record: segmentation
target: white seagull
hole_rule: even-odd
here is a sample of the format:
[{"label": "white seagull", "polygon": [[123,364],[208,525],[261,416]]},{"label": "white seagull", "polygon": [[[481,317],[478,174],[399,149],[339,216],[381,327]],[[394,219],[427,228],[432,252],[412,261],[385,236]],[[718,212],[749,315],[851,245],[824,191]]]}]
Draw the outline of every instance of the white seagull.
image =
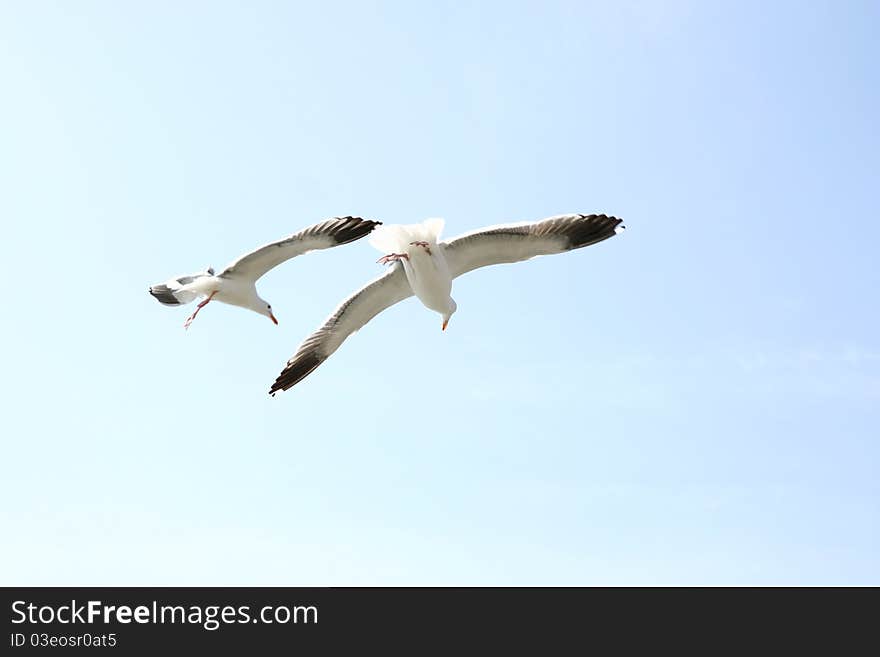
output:
[{"label": "white seagull", "polygon": [[249,309],[269,318],[277,325],[271,306],[257,294],[255,282],[270,270],[291,258],[301,255],[313,250],[324,249],[352,242],[366,236],[379,222],[347,216],[334,218],[311,226],[284,239],[263,246],[238,258],[217,275],[210,266],[206,271],[191,275],[173,278],[162,284],[152,286],[149,291],[162,304],[172,306],[186,304],[201,296],[206,297],[184,323],[184,327],[188,328],[200,310],[212,300]]},{"label": "white seagull", "polygon": [[343,302],[316,332],[304,341],[270,388],[271,395],[294,386],[334,353],[345,340],[383,310],[415,294],[426,307],[441,314],[444,331],[457,306],[451,296],[452,280],[474,269],[491,265],[522,261],[538,256],[565,252],[600,242],[623,230],[622,220],[602,214],[572,214],[555,216],[538,222],[500,225],[482,229],[439,243],[443,219],[430,219],[421,224],[380,226],[374,230],[369,239],[370,243],[385,254],[378,262],[393,265],[391,269],[359,290]]}]

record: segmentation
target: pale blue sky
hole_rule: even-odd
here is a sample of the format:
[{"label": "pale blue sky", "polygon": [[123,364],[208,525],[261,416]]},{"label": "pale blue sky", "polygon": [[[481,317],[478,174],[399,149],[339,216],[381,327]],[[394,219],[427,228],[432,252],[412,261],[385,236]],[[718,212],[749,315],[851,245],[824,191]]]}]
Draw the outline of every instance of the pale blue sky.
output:
[{"label": "pale blue sky", "polygon": [[[4,225],[3,348],[0,582],[7,584],[880,584],[880,313],[878,307],[880,53],[877,2],[498,2],[140,2],[0,2],[0,213]],[[563,212],[605,212],[626,218],[626,234],[582,251],[472,273],[454,283],[459,310],[443,334],[438,317],[410,299],[370,323],[302,384],[272,400],[265,392],[295,348],[345,296],[381,270],[367,241],[292,261],[259,282],[281,325],[246,311],[212,303],[184,333],[185,310],[159,306],[147,287],[173,274],[222,265],[244,251],[330,216],[350,214],[396,223],[445,216],[448,236],[501,221],[533,220]]]}]

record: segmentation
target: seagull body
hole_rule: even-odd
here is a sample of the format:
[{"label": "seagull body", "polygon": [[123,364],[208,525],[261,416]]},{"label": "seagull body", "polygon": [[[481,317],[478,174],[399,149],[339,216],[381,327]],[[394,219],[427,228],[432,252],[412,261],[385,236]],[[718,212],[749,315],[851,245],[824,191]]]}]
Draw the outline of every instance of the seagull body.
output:
[{"label": "seagull body", "polygon": [[201,296],[206,299],[197,306],[196,310],[186,321],[184,327],[188,328],[200,310],[211,300],[245,308],[269,317],[277,325],[278,321],[272,312],[270,304],[261,298],[256,290],[255,282],[244,277],[227,274],[225,270],[216,276],[214,270],[210,268],[202,273],[170,280],[163,284],[151,287],[150,293],[165,305],[181,305]]},{"label": "seagull body", "polygon": [[456,305],[451,296],[452,278],[443,248],[438,245],[438,240],[444,224],[443,219],[429,219],[421,224],[380,226],[373,231],[368,239],[369,243],[381,252],[388,253],[378,261],[386,265],[396,261],[401,262],[408,282],[413,293],[426,307],[439,313],[444,317],[444,331],[450,315],[455,311]]},{"label": "seagull body", "polygon": [[188,328],[200,310],[212,300],[249,309],[269,318],[278,325],[270,304],[261,298],[256,290],[256,281],[270,270],[289,259],[313,250],[324,249],[348,243],[364,237],[380,223],[353,217],[338,217],[309,227],[282,240],[267,244],[238,258],[217,275],[212,268],[195,274],[173,278],[162,284],[151,286],[150,293],[163,305],[175,306],[189,303],[199,297],[205,297],[183,326]]},{"label": "seagull body", "polygon": [[452,280],[474,269],[491,265],[516,262],[577,249],[605,240],[623,230],[622,220],[604,215],[556,215],[540,222],[505,224],[477,230],[442,243],[439,238],[443,225],[442,220],[431,219],[421,224],[377,227],[370,236],[370,243],[385,254],[378,262],[391,265],[389,271],[369,283],[343,302],[316,332],[304,341],[271,387],[269,394],[288,389],[303,379],[339,348],[343,341],[382,311],[415,294],[427,308],[443,315],[443,330],[457,307],[451,296]]}]

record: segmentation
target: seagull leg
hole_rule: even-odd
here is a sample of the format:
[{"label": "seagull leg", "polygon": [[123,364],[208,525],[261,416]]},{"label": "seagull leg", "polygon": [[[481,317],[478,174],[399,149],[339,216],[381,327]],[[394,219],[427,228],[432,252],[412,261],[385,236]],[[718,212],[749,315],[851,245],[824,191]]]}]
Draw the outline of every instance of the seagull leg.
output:
[{"label": "seagull leg", "polygon": [[204,306],[208,304],[216,293],[216,291],[210,294],[205,300],[198,304],[197,308],[192,315],[188,317],[184,324],[184,328],[188,329],[191,324],[196,317],[199,312]]},{"label": "seagull leg", "polygon": [[431,255],[431,251],[429,247],[429,243],[425,241],[415,241],[410,243],[410,245],[419,246],[423,248],[424,248],[428,255]]},{"label": "seagull leg", "polygon": [[377,263],[385,265],[404,259],[409,260],[408,254],[397,254],[393,253],[382,257],[377,261]]}]

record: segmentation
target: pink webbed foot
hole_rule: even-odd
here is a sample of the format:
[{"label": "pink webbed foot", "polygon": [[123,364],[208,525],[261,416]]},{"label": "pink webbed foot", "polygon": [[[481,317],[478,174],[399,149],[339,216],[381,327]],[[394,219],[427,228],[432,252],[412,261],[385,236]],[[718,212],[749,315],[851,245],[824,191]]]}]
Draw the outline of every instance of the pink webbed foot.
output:
[{"label": "pink webbed foot", "polygon": [[393,253],[388,255],[384,256],[377,260],[377,263],[384,265],[387,265],[402,259],[410,260],[408,254],[397,254]]}]

